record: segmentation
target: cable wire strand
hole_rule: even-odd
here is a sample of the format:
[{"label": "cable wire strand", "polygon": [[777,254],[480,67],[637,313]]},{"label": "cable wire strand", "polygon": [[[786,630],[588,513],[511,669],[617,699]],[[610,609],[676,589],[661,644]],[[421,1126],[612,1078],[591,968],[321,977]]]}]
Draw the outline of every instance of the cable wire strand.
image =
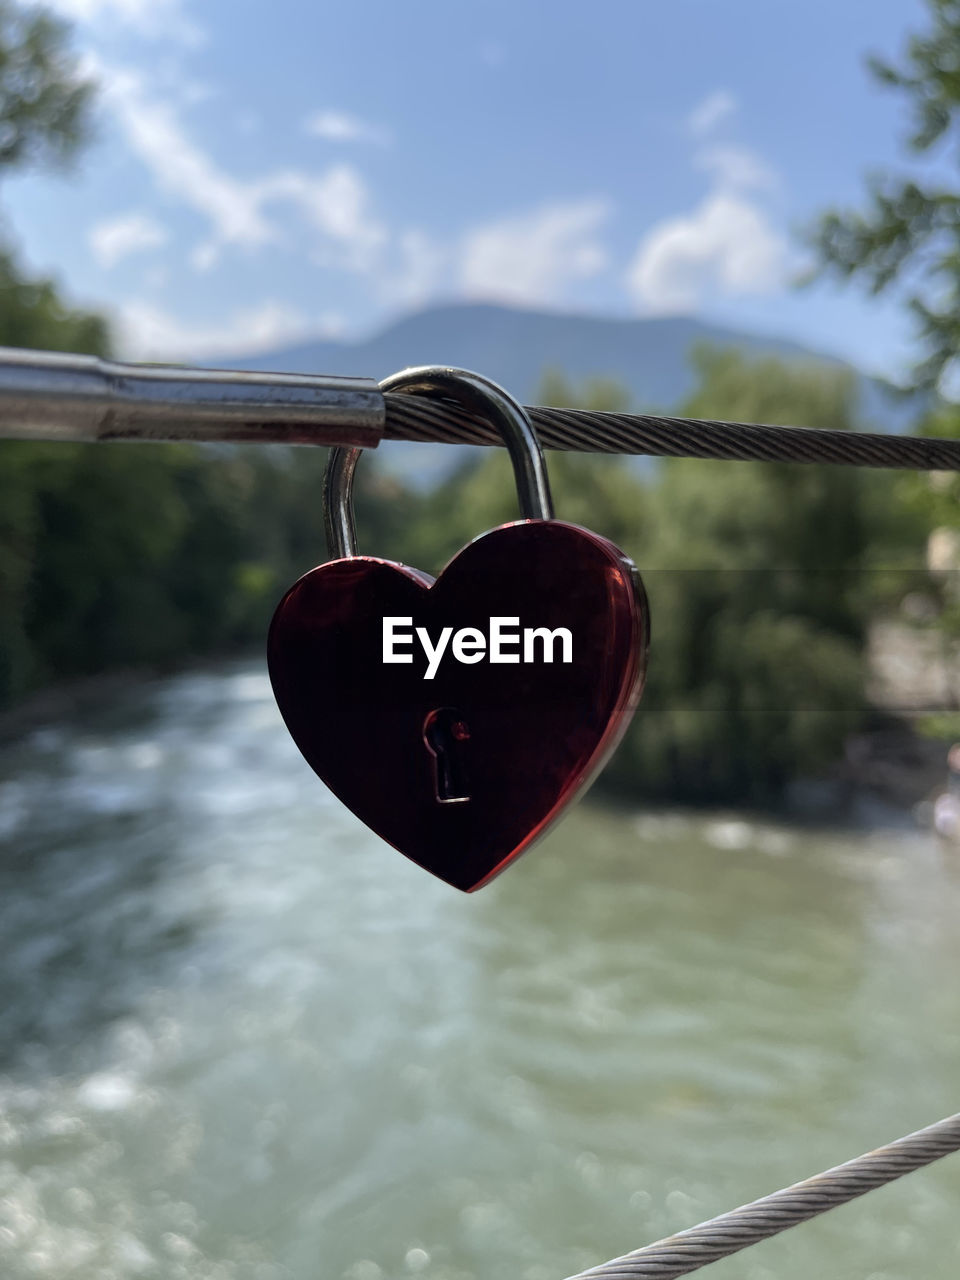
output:
[{"label": "cable wire strand", "polygon": [[[960,471],[960,441],[848,431],[774,426],[570,409],[527,407],[543,447],[558,450],[716,459],[814,463],[880,468]],[[843,1204],[960,1149],[960,1113],[853,1160],[636,1251],[577,1274],[569,1280],[675,1280]],[[449,402],[386,394],[386,439],[493,445],[501,443],[498,434],[480,418]]]},{"label": "cable wire strand", "polygon": [[[819,463],[880,468],[960,471],[960,440],[823,429],[775,426],[670,417],[528,406],[542,447],[557,450],[717,459]],[[496,432],[481,419],[448,402],[388,393],[385,439],[498,446],[501,442]]]},{"label": "cable wire strand", "polygon": [[674,1280],[848,1202],[876,1188],[960,1150],[960,1113],[841,1165],[662,1240],[573,1276],[568,1280]]}]

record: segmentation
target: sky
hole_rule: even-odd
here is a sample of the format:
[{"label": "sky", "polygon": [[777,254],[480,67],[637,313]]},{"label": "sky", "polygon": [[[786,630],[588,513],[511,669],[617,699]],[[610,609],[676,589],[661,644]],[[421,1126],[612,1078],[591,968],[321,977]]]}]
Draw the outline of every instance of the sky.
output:
[{"label": "sky", "polygon": [[94,143],[68,174],[8,177],[2,199],[10,230],[30,268],[55,273],[72,300],[110,311],[121,356],[203,360],[267,350],[313,335],[359,337],[433,301],[480,300],[609,316],[695,315],[747,331],[789,337],[895,379],[915,355],[910,322],[895,299],[879,300],[830,284],[796,289],[805,261],[801,232],[822,208],[862,204],[865,175],[917,166],[904,147],[910,122],[904,101],[871,80],[864,63],[868,51],[897,57],[909,32],[926,26],[923,0],[719,0],[461,1],[191,0],[53,0],[48,6],[73,23],[76,53],[100,84]]}]

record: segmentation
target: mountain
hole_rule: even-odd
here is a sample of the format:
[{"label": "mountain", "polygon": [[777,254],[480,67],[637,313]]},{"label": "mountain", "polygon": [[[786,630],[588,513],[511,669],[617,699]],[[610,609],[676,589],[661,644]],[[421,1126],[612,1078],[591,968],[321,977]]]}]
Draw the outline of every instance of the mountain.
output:
[{"label": "mountain", "polygon": [[[384,377],[409,365],[446,364],[471,369],[491,377],[524,402],[535,403],[542,373],[549,368],[559,369],[576,382],[592,376],[612,377],[629,389],[638,407],[671,412],[694,387],[688,352],[696,342],[708,342],[788,359],[838,366],[845,362],[786,340],[745,333],[685,317],[617,319],[510,308],[491,304],[437,305],[401,318],[363,341],[317,340],[217,363],[220,367]],[[875,430],[903,431],[916,416],[916,405],[893,397],[880,381],[857,374],[860,394],[859,413],[864,425]],[[452,462],[457,453],[448,446],[417,446],[416,453],[401,446],[383,446],[378,451],[389,466],[409,476],[413,468],[428,481]]]}]

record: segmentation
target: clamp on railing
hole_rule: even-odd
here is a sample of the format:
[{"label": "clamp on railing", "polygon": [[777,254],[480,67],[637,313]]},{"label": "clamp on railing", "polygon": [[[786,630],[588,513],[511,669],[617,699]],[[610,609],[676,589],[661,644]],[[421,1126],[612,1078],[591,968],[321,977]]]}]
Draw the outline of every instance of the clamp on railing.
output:
[{"label": "clamp on railing", "polygon": [[145,441],[240,442],[335,445],[375,448],[383,436],[386,417],[384,396],[373,379],[284,373],[262,373],[112,362],[89,356],[0,348],[0,435],[4,438],[69,441]]}]

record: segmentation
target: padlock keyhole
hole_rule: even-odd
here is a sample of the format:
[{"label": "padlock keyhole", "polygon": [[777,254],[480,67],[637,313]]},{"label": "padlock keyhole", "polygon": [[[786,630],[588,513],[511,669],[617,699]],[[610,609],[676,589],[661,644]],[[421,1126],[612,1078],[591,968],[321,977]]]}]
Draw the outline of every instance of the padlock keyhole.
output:
[{"label": "padlock keyhole", "polygon": [[470,737],[470,731],[460,712],[453,708],[443,707],[431,711],[425,720],[423,732],[424,743],[434,760],[435,790],[438,803],[464,803],[471,799],[464,772],[463,745]]}]

